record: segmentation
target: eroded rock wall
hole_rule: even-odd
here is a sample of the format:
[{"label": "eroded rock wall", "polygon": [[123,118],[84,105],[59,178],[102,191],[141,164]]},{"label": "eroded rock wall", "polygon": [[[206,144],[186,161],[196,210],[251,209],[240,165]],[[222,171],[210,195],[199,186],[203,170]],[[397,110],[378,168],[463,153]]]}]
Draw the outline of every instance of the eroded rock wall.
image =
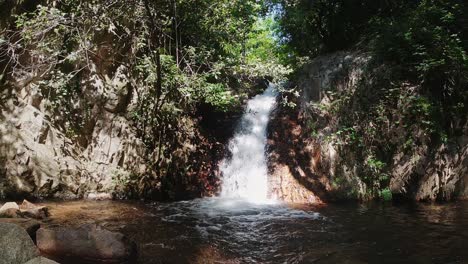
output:
[{"label": "eroded rock wall", "polygon": [[[296,108],[280,107],[274,114],[270,124],[268,145],[271,195],[289,202],[318,202],[348,199],[366,200],[378,197],[383,194],[375,190],[382,189],[388,190],[394,198],[408,199],[420,201],[448,200],[467,197],[468,168],[467,149],[468,130],[466,125],[460,124],[461,134],[442,144],[434,144],[423,128],[413,121],[404,118],[410,106],[404,99],[396,99],[394,104],[388,104],[384,123],[372,113],[377,105],[373,98],[373,93],[378,93],[378,84],[366,76],[371,59],[366,53],[352,52],[338,52],[318,57],[303,68],[295,84],[300,92]],[[400,87],[405,93],[399,97],[418,98],[419,87]],[[374,157],[365,153],[378,153],[384,162],[375,165]],[[371,105],[368,112],[361,107],[365,104]],[[377,131],[375,135],[369,140],[369,131]],[[355,114],[357,121],[352,121]]]},{"label": "eroded rock wall", "polygon": [[[94,93],[95,98],[76,98],[76,100],[91,100],[95,106],[92,110],[92,125],[80,137],[86,140],[86,144],[81,144],[74,136],[67,135],[52,122],[53,114],[47,111],[44,106],[47,100],[44,96],[36,92],[34,85],[25,86],[16,91],[14,97],[7,102],[3,108],[0,126],[0,142],[3,170],[0,184],[4,186],[0,190],[4,195],[15,196],[28,196],[70,198],[88,197],[93,198],[110,198],[114,187],[113,175],[129,173],[143,173],[146,168],[145,150],[141,141],[136,137],[135,132],[126,116],[115,110],[124,98],[113,98],[121,87],[114,85],[115,78],[111,78],[107,83],[107,87],[111,87],[110,98],[100,97],[106,99],[101,104]],[[124,114],[128,110],[127,106],[121,110]],[[100,79],[98,83],[106,84],[105,80]],[[117,77],[121,74],[117,71],[116,75]],[[120,97],[127,97],[125,93]]]}]

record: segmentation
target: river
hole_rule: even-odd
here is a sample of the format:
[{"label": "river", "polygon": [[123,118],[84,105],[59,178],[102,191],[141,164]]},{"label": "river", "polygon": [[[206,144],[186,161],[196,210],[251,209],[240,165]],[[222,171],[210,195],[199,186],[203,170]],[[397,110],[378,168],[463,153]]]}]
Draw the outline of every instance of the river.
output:
[{"label": "river", "polygon": [[316,206],[286,204],[268,198],[267,168],[265,155],[266,129],[270,114],[276,103],[274,87],[270,86],[265,92],[249,100],[245,113],[229,146],[230,153],[221,164],[223,178],[221,196],[173,203],[147,203],[108,201],[99,202],[85,201],[45,203],[51,210],[52,217],[47,221],[46,226],[76,226],[87,223],[98,223],[110,229],[124,233],[139,244],[139,263],[442,263],[468,263],[468,203],[462,202],[441,205],[433,204],[407,204],[396,206],[390,203],[342,204]]},{"label": "river", "polygon": [[78,226],[85,223],[98,223],[112,230],[123,232],[139,244],[139,263],[147,263],[442,263],[468,263],[468,202],[458,202],[447,204],[412,204],[394,205],[390,203],[344,204],[317,206],[274,204],[254,204],[239,200],[226,200],[219,198],[207,198],[190,201],[169,203],[141,203],[135,202],[101,201],[48,202],[52,215],[45,226]]}]

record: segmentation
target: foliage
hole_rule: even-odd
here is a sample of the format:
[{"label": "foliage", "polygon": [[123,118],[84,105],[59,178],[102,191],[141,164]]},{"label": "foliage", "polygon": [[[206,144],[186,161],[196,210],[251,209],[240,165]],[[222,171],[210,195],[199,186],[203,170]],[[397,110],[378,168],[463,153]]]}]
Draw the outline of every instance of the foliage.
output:
[{"label": "foliage", "polygon": [[[185,166],[194,155],[194,147],[205,144],[196,127],[194,114],[200,105],[210,105],[215,111],[226,112],[239,107],[246,94],[251,94],[252,87],[262,81],[280,81],[289,73],[289,69],[281,65],[275,51],[275,41],[271,33],[273,21],[263,17],[265,9],[262,1],[246,0],[130,0],[81,1],[69,0],[50,1],[46,0],[41,5],[25,8],[26,12],[17,12],[14,23],[0,29],[0,63],[2,76],[8,76],[9,85],[31,88],[44,98],[43,105],[52,122],[71,138],[85,147],[87,134],[101,113],[111,108],[114,113],[130,119],[138,136],[146,147],[145,156],[148,162],[148,170],[143,174],[115,179],[122,184],[135,185],[128,190],[150,197],[161,189],[173,189],[187,181],[182,178],[187,172]],[[117,105],[112,104],[115,97],[119,99]],[[123,84],[118,88],[114,87],[116,82]],[[108,79],[117,76],[118,81]]]},{"label": "foliage", "polygon": [[[414,8],[405,12],[392,23],[387,19],[374,18],[373,22],[378,26],[377,40],[375,46],[375,51],[378,57],[394,65],[395,76],[401,76],[399,79],[408,80],[413,83],[421,84],[424,89],[425,102],[420,101],[418,107],[422,111],[431,112],[442,130],[452,126],[455,119],[466,114],[468,98],[468,57],[467,53],[468,43],[466,23],[468,6],[465,1],[440,1],[422,0]],[[446,131],[451,135],[456,131]]]},{"label": "foliage", "polygon": [[396,152],[409,153],[419,147],[434,151],[443,143],[450,142],[461,135],[467,123],[468,87],[468,30],[466,26],[468,19],[468,6],[465,0],[400,0],[384,1],[366,0],[362,1],[346,0],[271,0],[270,5],[276,12],[281,30],[280,40],[289,47],[290,57],[297,58],[296,66],[300,69],[303,60],[338,50],[350,49],[363,51],[370,55],[372,59],[361,75],[357,85],[338,90],[331,89],[325,92],[325,105],[318,102],[312,105],[312,110],[327,118],[329,127],[325,130],[323,122],[313,119],[311,129],[313,137],[327,140],[336,146],[344,155],[349,154],[356,161],[360,180],[365,183],[370,196],[388,198],[391,163]]},{"label": "foliage", "polygon": [[[324,53],[356,46],[373,51],[375,60],[392,66],[394,71],[392,77],[393,81],[407,81],[424,86],[430,99],[438,109],[441,121],[445,113],[449,116],[466,112],[468,77],[468,30],[466,26],[468,6],[464,0],[448,0],[438,1],[434,0],[392,1],[357,1],[334,0],[330,1],[278,0],[270,3],[280,4],[280,25],[283,31],[282,39],[292,47],[296,53],[302,56],[314,56]],[[367,47],[364,43],[370,43]]]},{"label": "foliage", "polygon": [[386,17],[400,12],[415,1],[408,1],[396,0],[392,1],[358,0],[317,0],[313,1],[303,0],[271,0],[270,5],[276,6],[280,17],[280,26],[282,30],[282,39],[291,46],[298,55],[305,56],[315,56],[321,53],[334,51],[350,47],[355,43],[360,40],[361,36],[366,33],[368,21],[375,16]]}]

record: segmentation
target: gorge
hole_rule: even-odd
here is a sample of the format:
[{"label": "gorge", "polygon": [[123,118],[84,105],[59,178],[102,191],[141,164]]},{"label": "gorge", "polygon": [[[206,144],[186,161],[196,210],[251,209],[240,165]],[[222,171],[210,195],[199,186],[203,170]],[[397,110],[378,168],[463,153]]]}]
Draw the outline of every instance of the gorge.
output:
[{"label": "gorge", "polygon": [[0,0],[0,264],[68,263],[73,264],[118,263],[463,263],[467,262],[468,221],[468,4],[462,0],[377,1],[373,0],[105,0],[101,1],[67,0]]}]

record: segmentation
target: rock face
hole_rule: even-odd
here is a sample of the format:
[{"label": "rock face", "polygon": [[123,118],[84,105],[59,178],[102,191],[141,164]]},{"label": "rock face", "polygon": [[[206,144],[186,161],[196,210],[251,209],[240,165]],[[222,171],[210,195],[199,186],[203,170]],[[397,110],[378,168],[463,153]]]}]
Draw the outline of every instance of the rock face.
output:
[{"label": "rock face", "polygon": [[[152,120],[157,116],[152,113],[157,107],[149,107],[155,100],[154,88],[136,72],[134,63],[136,43],[130,45],[112,30],[104,31],[98,28],[92,28],[86,33],[92,36],[88,48],[93,47],[93,56],[79,57],[67,63],[66,71],[53,63],[38,63],[31,55],[43,59],[50,57],[34,52],[9,53],[0,63],[5,72],[0,93],[0,198],[48,198],[71,199],[81,198],[100,199],[123,198],[186,199],[215,193],[218,182],[216,178],[218,155],[223,149],[219,147],[209,128],[205,130],[200,125],[208,112],[195,105],[188,107],[174,120],[175,115],[167,120]],[[3,1],[8,8],[0,11],[6,14],[0,18],[2,28],[15,27],[15,15],[36,10],[38,1]],[[166,112],[168,95],[161,96],[161,106]],[[71,58],[81,52],[68,50]],[[134,37],[125,33],[129,41]],[[211,106],[207,108],[214,111],[215,107]],[[140,112],[145,109],[144,118]],[[120,15],[114,19],[121,19]]]},{"label": "rock face", "polygon": [[405,197],[409,195],[415,199],[420,201],[425,200],[449,200],[455,198],[460,198],[464,199],[468,198],[468,137],[461,137],[460,142],[449,144],[442,144],[436,151],[436,153],[431,155],[427,149],[418,148],[417,152],[410,155],[399,154],[394,159],[394,168],[392,172],[392,178],[390,183],[390,187],[393,193],[398,197]]},{"label": "rock face", "polygon": [[[340,165],[341,158],[334,146],[324,141],[324,136],[317,138],[311,135],[307,119],[311,119],[310,114],[324,123],[328,122],[327,117],[309,111],[310,105],[315,102],[330,103],[329,98],[323,95],[333,87],[338,91],[343,91],[356,85],[369,58],[367,55],[340,52],[323,56],[317,58],[303,69],[297,85],[302,93],[295,109],[287,107],[280,107],[275,111],[269,124],[267,149],[269,156],[270,186],[271,196],[287,202],[296,203],[320,203],[332,200],[345,199],[357,199],[354,195],[355,189],[365,193],[365,187],[358,177],[353,176],[352,168],[348,168],[344,165]],[[334,185],[334,180],[337,176],[344,179],[339,186]],[[331,128],[326,128],[323,133],[330,133]]]},{"label": "rock face", "polygon": [[9,109],[3,112],[4,121],[0,122],[0,152],[2,156],[5,177],[0,177],[0,196],[25,196],[67,198],[76,198],[85,197],[91,193],[110,192],[112,185],[112,176],[120,172],[126,173],[126,169],[135,169],[137,173],[145,168],[141,158],[142,148],[140,143],[121,117],[103,116],[102,121],[98,121],[92,134],[92,143],[85,149],[81,148],[52,125],[41,111],[31,105],[21,103],[17,106],[11,105]]},{"label": "rock face", "polygon": [[[79,134],[68,133],[56,119],[60,117],[58,113],[50,112],[47,107],[51,103],[41,93],[36,83],[23,85],[21,80],[13,80],[17,86],[13,91],[12,99],[0,103],[0,198],[48,198],[71,199],[81,198],[100,199],[111,199],[127,193],[125,184],[135,179],[131,177],[148,174],[149,164],[154,164],[150,152],[137,135],[137,129],[131,119],[138,100],[135,92],[128,85],[128,79],[125,75],[125,67],[121,66],[114,71],[92,72],[82,88],[83,98],[76,98],[76,104],[82,106],[80,116],[89,116],[89,120],[83,126]],[[189,133],[191,142],[184,142],[178,151],[191,157],[197,155],[196,162],[207,163],[204,165],[196,166],[176,183],[172,183],[171,186],[184,185],[176,189],[198,189],[193,196],[199,196],[205,191],[210,192],[213,184],[200,179],[205,177],[194,177],[190,174],[209,175],[211,181],[212,175],[216,168],[216,161],[212,161],[211,152],[211,143],[195,129]],[[156,182],[151,190],[157,192],[161,184]],[[186,122],[191,123],[197,122],[193,119]],[[200,149],[205,149],[198,153],[194,151]],[[185,190],[188,194],[192,190]],[[99,65],[95,65],[97,71]],[[196,188],[192,188],[195,183]]]},{"label": "rock face", "polygon": [[32,240],[26,231],[22,228],[14,224],[0,222],[0,264],[23,264],[36,257],[40,254],[39,253]]},{"label": "rock face", "polygon": [[345,199],[370,199],[382,195],[374,190],[385,187],[394,198],[409,199],[419,201],[449,200],[468,197],[468,125],[461,120],[458,125],[459,132],[447,142],[434,146],[422,125],[418,125],[414,120],[420,118],[409,111],[412,98],[419,98],[421,91],[418,87],[398,87],[393,92],[398,94],[392,104],[382,107],[389,112],[379,116],[378,100],[372,97],[378,83],[364,74],[369,74],[368,63],[371,58],[365,54],[354,52],[339,52],[318,57],[305,67],[296,85],[301,90],[301,95],[297,101],[298,107],[293,110],[284,107],[277,110],[273,115],[268,134],[268,144],[271,195],[289,202],[316,202]]},{"label": "rock face", "polygon": [[[308,153],[310,146],[303,134],[302,128],[297,119],[293,117],[293,112],[289,109],[278,109],[273,113],[273,117],[269,124],[269,131],[267,146],[269,169],[269,188],[271,197],[277,199],[290,203],[322,203],[327,193],[327,188],[321,184],[315,170],[311,163],[313,161],[311,153]],[[328,177],[324,177],[325,181]]]},{"label": "rock face", "polygon": [[65,260],[68,258],[75,260],[80,260],[93,263],[99,262],[110,263],[131,263],[136,260],[136,245],[122,234],[109,231],[95,225],[86,225],[77,229],[65,228],[47,229],[41,228],[37,233],[37,245],[40,251],[46,255]]}]

